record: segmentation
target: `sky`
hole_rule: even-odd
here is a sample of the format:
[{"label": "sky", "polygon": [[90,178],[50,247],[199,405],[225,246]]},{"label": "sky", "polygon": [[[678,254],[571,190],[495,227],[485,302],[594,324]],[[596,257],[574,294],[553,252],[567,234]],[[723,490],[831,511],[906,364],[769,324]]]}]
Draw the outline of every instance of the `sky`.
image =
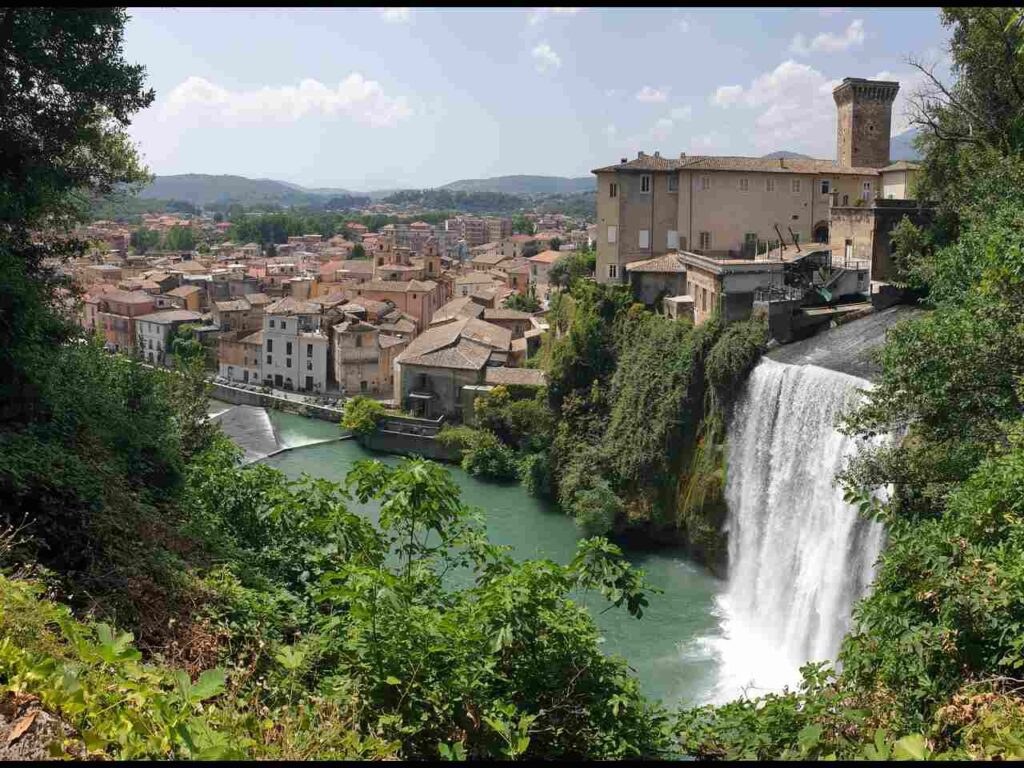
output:
[{"label": "sky", "polygon": [[394,7],[330,9],[130,8],[124,48],[127,61],[143,64],[157,96],[152,106],[135,116],[130,132],[150,170],[157,175],[188,173],[228,174],[355,190],[438,186],[459,179],[515,174],[580,176],[638,153],[759,155],[783,149],[823,158],[835,157],[835,108],[830,91],[846,76],[899,80],[902,87],[894,109],[893,134],[906,130],[905,99],[922,81],[908,56],[948,69],[947,35],[934,8],[703,9],[573,8],[439,9]]}]

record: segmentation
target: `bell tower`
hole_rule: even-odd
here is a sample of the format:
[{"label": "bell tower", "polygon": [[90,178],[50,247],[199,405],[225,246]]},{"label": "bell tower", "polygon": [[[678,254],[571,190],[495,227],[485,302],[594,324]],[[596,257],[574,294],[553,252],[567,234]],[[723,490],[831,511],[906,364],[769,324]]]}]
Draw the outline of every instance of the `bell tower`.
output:
[{"label": "bell tower", "polygon": [[889,164],[892,105],[899,89],[899,83],[892,81],[878,81],[859,78],[845,78],[841,84],[832,91],[837,108],[837,161],[842,166],[881,168]]}]

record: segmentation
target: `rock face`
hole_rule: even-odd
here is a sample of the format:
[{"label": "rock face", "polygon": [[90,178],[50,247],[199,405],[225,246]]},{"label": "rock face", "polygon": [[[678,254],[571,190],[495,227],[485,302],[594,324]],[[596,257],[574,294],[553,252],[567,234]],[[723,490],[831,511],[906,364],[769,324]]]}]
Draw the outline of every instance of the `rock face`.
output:
[{"label": "rock face", "polygon": [[54,715],[44,710],[36,697],[22,692],[7,691],[0,700],[0,761],[30,761],[64,759],[83,759],[86,755],[86,750],[72,727]]}]

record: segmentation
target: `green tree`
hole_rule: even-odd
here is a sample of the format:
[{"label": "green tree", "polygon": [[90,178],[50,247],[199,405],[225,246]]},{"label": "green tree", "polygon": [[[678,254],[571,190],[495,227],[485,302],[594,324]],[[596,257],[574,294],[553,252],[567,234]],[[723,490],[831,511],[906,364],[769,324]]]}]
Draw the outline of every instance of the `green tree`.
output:
[{"label": "green tree", "polygon": [[195,235],[191,226],[185,225],[178,225],[170,228],[164,238],[164,245],[166,249],[180,251],[190,251],[194,249],[196,244]]},{"label": "green tree", "polygon": [[532,313],[540,312],[541,306],[532,285],[527,294],[513,293],[505,300],[504,305],[507,308]]},{"label": "green tree", "polygon": [[378,401],[362,396],[355,396],[346,401],[341,422],[341,426],[355,435],[359,438],[365,438],[371,435],[376,431],[378,422],[385,416],[385,408]]},{"label": "green tree", "polygon": [[130,244],[136,254],[144,254],[149,250],[158,246],[160,242],[160,236],[158,232],[141,227],[131,232],[129,239]]},{"label": "green tree", "polygon": [[512,228],[514,234],[523,234],[530,235],[534,234],[534,224],[524,214],[516,214],[512,220]]},{"label": "green tree", "polygon": [[366,259],[366,255],[365,248],[358,242],[353,248],[351,253],[350,258],[354,260],[362,260]]}]

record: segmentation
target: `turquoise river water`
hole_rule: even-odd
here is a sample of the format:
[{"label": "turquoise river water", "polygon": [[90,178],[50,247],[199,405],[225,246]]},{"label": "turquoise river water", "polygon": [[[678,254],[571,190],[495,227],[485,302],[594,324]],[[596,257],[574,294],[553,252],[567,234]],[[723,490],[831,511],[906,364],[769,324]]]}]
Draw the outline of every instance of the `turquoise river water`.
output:
[{"label": "turquoise river water", "polygon": [[[646,571],[648,580],[664,592],[650,597],[650,605],[641,620],[632,619],[623,608],[601,612],[606,604],[592,598],[593,613],[605,639],[605,652],[623,655],[636,672],[646,695],[669,706],[701,704],[722,698],[716,691],[720,683],[719,649],[723,642],[718,598],[726,586],[702,567],[667,549],[649,552],[628,552],[629,561]],[[457,467],[449,466],[466,504],[482,509],[490,538],[495,543],[511,546],[513,555],[522,558],[544,557],[564,564],[570,560],[581,534],[572,520],[548,504],[529,495],[520,485],[487,483],[476,480]],[[338,437],[338,427],[330,423],[274,411],[270,415],[280,444],[297,447],[264,460],[294,478],[303,473],[338,481],[343,479],[355,461],[371,457],[395,464],[399,458],[368,452],[352,440],[315,444],[319,441]],[[377,508],[352,502],[353,509],[376,520]]]}]

